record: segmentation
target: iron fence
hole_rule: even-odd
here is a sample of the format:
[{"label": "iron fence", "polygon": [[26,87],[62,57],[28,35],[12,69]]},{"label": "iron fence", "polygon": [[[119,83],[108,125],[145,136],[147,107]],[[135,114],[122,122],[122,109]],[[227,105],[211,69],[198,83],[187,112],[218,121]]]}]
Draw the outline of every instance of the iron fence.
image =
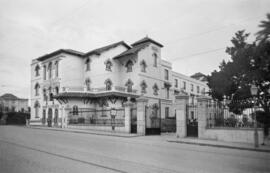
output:
[{"label": "iron fence", "polygon": [[80,108],[77,112],[72,111],[69,113],[68,122],[69,125],[88,125],[107,126],[112,126],[119,127],[124,126],[124,120],[125,122],[124,115],[124,109],[114,109],[116,115],[112,115],[111,109],[103,110],[88,109],[84,108]]},{"label": "iron fence", "polygon": [[[207,127],[210,128],[220,127],[229,128],[254,128],[255,126],[255,122],[254,118],[255,112],[254,108],[247,108],[243,109],[240,114],[236,114],[230,111],[228,107],[222,104],[215,102],[214,103],[210,103],[208,104],[207,115]],[[257,127],[262,127],[262,124],[261,124],[257,122]]]}]

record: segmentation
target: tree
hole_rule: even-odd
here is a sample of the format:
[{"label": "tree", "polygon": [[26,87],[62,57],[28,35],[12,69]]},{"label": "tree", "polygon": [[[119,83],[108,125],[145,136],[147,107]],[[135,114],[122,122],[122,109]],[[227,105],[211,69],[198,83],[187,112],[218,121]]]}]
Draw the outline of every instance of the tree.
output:
[{"label": "tree", "polygon": [[265,134],[268,135],[269,120],[270,114],[269,108],[270,106],[270,44],[269,36],[270,30],[270,13],[267,16],[267,21],[262,21],[260,25],[258,25],[262,28],[257,34],[257,40],[252,43],[247,43],[246,41],[249,35],[244,30],[236,32],[235,36],[231,39],[232,45],[231,47],[227,47],[226,51],[230,56],[231,60],[228,62],[222,61],[219,67],[219,71],[213,71],[209,77],[208,75],[208,84],[211,90],[210,93],[215,99],[222,100],[223,95],[229,96],[232,101],[229,106],[231,111],[238,113],[242,112],[246,108],[251,106],[252,102],[251,103],[252,97],[250,93],[250,88],[253,83],[258,87],[258,92],[256,96],[257,104],[261,106],[265,113],[266,118],[263,118],[265,130]]}]

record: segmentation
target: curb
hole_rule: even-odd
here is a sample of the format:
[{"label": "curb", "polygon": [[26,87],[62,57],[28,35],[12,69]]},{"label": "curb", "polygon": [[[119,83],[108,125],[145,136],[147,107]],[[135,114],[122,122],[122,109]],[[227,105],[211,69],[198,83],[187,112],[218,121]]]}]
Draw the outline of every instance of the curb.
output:
[{"label": "curb", "polygon": [[189,142],[181,141],[177,141],[167,140],[167,142],[177,143],[188,144],[203,146],[207,146],[221,148],[235,149],[242,150],[254,151],[259,152],[266,152],[270,153],[270,150],[264,149],[262,149],[249,148],[241,147],[234,146],[222,145],[211,144],[203,143]]},{"label": "curb", "polygon": [[141,136],[139,135],[130,136],[126,136],[115,134],[106,134],[91,132],[82,131],[70,130],[71,129],[67,130],[63,130],[52,128],[42,128],[30,126],[28,127],[25,126],[25,128],[37,129],[42,130],[47,130],[56,131],[67,132],[74,133],[89,134],[94,135],[107,136],[120,137],[127,138],[131,138]]}]

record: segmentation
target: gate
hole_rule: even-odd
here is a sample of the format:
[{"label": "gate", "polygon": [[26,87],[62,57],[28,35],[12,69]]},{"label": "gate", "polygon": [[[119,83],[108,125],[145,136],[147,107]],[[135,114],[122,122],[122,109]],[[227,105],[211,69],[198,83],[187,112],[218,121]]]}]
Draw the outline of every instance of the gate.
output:
[{"label": "gate", "polygon": [[160,135],[161,131],[161,120],[159,112],[159,108],[158,105],[154,104],[153,106],[146,106],[145,109],[145,121],[146,129],[145,134],[148,135]]},{"label": "gate", "polygon": [[137,133],[137,108],[132,108],[131,111],[131,133]]},{"label": "gate", "polygon": [[187,133],[187,137],[198,137],[198,118],[197,105],[191,104],[189,105],[187,105],[186,110],[186,117]]}]

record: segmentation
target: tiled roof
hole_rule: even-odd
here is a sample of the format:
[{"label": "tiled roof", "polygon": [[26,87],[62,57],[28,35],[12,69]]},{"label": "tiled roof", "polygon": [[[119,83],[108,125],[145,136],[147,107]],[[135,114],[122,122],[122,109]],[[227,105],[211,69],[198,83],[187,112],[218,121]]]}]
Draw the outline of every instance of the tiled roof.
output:
[{"label": "tiled roof", "polygon": [[1,99],[10,100],[15,100],[20,99],[14,95],[10,93],[7,93],[1,96],[0,97]]},{"label": "tiled roof", "polygon": [[119,41],[121,42],[117,42],[103,47],[96,49],[93,50],[86,53],[84,56],[86,56],[94,54],[99,55],[103,52],[110,49],[118,46],[119,45],[123,45],[128,49],[130,49],[130,46],[123,41]]},{"label": "tiled roof", "polygon": [[140,50],[144,48],[150,44],[147,43],[143,43],[145,44],[142,44],[135,46],[128,50],[123,52],[120,54],[114,57],[113,59],[117,59],[124,56],[134,54],[138,52]]},{"label": "tiled roof", "polygon": [[139,40],[132,44],[130,45],[134,46],[144,43],[150,42],[155,44],[161,47],[163,47],[163,45],[148,37],[146,37],[142,38],[141,40]]},{"label": "tiled roof", "polygon": [[78,56],[81,57],[83,57],[84,53],[74,50],[70,49],[60,49],[58,50],[48,54],[46,54],[36,59],[39,61],[42,61],[47,59],[51,57],[61,53],[65,53]]}]

